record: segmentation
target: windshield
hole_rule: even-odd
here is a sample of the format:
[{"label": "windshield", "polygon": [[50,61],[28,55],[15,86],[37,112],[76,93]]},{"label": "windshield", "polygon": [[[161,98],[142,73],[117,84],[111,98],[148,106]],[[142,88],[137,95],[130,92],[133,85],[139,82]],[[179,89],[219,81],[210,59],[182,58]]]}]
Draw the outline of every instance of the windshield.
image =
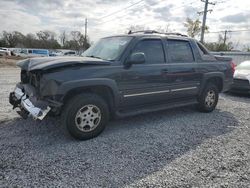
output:
[{"label": "windshield", "polygon": [[88,57],[93,57],[102,59],[107,60],[115,60],[119,57],[126,47],[130,41],[131,41],[132,37],[107,37],[109,38],[104,38],[99,40],[97,43],[92,46],[82,54],[83,56]]},{"label": "windshield", "polygon": [[250,70],[250,62],[246,62],[242,63],[235,68],[238,70]]}]

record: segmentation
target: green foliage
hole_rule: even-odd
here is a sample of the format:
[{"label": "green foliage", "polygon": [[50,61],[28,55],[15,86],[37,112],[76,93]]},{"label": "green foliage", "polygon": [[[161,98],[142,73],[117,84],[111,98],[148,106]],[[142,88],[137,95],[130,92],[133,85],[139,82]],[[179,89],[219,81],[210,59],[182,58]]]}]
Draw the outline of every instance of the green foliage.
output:
[{"label": "green foliage", "polygon": [[2,33],[2,37],[1,41],[2,39],[6,44],[9,47],[14,47],[16,46],[23,41],[25,36],[21,33],[17,31],[10,32],[4,31]]},{"label": "green foliage", "polygon": [[86,50],[90,45],[90,44],[88,36],[86,39],[80,31],[73,31],[68,34],[64,31],[63,31],[59,37],[61,44],[58,42],[56,33],[46,30],[44,31],[40,31],[35,34],[30,33],[26,35],[24,35],[20,32],[16,31],[11,32],[3,31],[1,36],[0,37],[0,46],[6,47],[10,47],[31,48],[39,48],[52,49],[56,49],[65,48],[75,50]]},{"label": "green foliage", "polygon": [[205,46],[211,51],[231,51],[233,48],[232,43],[222,44],[224,43],[213,42],[215,43],[205,43]]},{"label": "green foliage", "polygon": [[207,43],[203,44],[211,51],[231,51],[233,48],[233,44],[234,43],[230,42],[225,41],[224,43],[224,40],[221,34],[220,36],[219,34],[218,38],[218,42]]},{"label": "green foliage", "polygon": [[[185,24],[184,22],[184,26],[187,28],[187,32],[188,36],[192,37],[193,38],[200,35],[201,29],[202,29],[201,22],[199,19],[193,20],[189,18],[187,18]],[[205,29],[206,33],[208,31],[208,27],[206,25]]]},{"label": "green foliage", "polygon": [[8,44],[4,41],[6,40],[0,39],[0,47],[8,46],[6,45]]},{"label": "green foliage", "polygon": [[88,41],[88,38],[85,39],[85,37],[81,32],[77,31],[71,31],[70,36],[71,34],[71,40],[65,42],[65,48],[69,49],[80,50],[82,49],[85,50],[88,48],[89,48],[90,45]]},{"label": "green foliage", "polygon": [[244,51],[249,52],[250,52],[250,48],[249,45],[245,45],[243,49]]}]

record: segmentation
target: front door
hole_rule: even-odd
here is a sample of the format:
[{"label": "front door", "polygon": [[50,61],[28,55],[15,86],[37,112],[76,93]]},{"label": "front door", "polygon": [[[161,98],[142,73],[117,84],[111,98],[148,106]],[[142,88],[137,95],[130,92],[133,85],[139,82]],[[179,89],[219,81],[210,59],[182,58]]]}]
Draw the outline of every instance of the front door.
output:
[{"label": "front door", "polygon": [[127,69],[124,68],[121,74],[120,81],[118,82],[120,90],[123,96],[122,99],[122,104],[128,106],[133,106],[153,104],[164,100],[168,97],[170,90],[168,80],[166,74],[168,67],[165,56],[163,43],[161,39],[143,39],[137,42],[132,51],[131,54],[137,52],[141,52],[145,54],[146,61],[144,64],[134,65]]}]

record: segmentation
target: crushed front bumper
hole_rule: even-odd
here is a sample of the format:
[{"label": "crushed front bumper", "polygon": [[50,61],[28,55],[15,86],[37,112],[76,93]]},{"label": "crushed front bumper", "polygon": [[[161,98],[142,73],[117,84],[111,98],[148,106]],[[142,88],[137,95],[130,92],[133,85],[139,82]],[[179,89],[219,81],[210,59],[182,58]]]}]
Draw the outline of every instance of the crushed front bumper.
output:
[{"label": "crushed front bumper", "polygon": [[51,108],[48,106],[43,107],[35,106],[29,98],[29,97],[25,92],[23,88],[16,87],[13,93],[12,91],[9,96],[9,103],[13,105],[13,109],[18,108],[21,110],[16,112],[25,119],[30,116],[36,119],[42,120],[47,114],[50,110]]}]

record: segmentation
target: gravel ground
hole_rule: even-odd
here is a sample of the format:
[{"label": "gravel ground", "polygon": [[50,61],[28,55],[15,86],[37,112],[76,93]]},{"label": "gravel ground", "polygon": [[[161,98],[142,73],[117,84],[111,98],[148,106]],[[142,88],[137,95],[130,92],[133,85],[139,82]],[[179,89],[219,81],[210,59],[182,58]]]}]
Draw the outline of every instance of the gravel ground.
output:
[{"label": "gravel ground", "polygon": [[7,67],[11,67],[9,66],[16,67],[16,62],[19,60],[25,59],[23,57],[9,56],[4,57],[0,56],[0,68]]},{"label": "gravel ground", "polygon": [[72,139],[62,127],[59,119],[47,118],[42,122],[20,119],[8,103],[8,93],[13,89],[15,84],[19,79],[19,70],[15,68],[0,68],[0,94],[1,98],[0,103],[0,187],[7,187],[136,187],[250,187],[250,97],[222,94],[217,109],[212,113],[207,114],[197,112],[193,107],[181,108],[143,115],[111,122],[100,136],[92,140],[81,142]]}]

